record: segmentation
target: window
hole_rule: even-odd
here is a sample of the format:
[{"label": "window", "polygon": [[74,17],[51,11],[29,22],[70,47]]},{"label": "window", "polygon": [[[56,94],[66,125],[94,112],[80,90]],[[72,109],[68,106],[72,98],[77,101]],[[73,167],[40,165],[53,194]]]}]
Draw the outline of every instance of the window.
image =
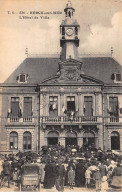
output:
[{"label": "window", "polygon": [[75,112],[75,97],[73,96],[68,96],[67,99],[67,112],[71,112],[71,111]]},{"label": "window", "polygon": [[49,99],[49,115],[50,117],[54,117],[58,116],[58,97],[56,96],[50,96]]},{"label": "window", "polygon": [[65,29],[66,28],[62,27],[62,35],[65,35]]},{"label": "window", "polygon": [[30,132],[25,132],[23,135],[23,149],[28,150],[32,149],[31,148],[32,142],[31,144],[32,140],[32,136]]},{"label": "window", "polygon": [[24,106],[23,115],[24,117],[28,117],[33,115],[32,110],[32,97],[24,97]]},{"label": "window", "polygon": [[92,116],[93,116],[93,100],[92,96],[84,96],[84,115],[89,117]]},{"label": "window", "polygon": [[111,75],[111,79],[114,80],[114,83],[121,83],[122,81],[122,74],[120,73],[114,73]]},{"label": "window", "polygon": [[28,74],[22,73],[21,74],[20,73],[18,77],[17,75],[17,79],[16,79],[18,83],[23,83],[27,82],[28,76]]},{"label": "window", "polygon": [[116,81],[121,82],[122,78],[121,77],[122,75],[120,74],[116,74]]},{"label": "window", "polygon": [[114,150],[120,150],[120,136],[118,132],[115,131],[111,133],[111,149]]},{"label": "window", "polygon": [[10,149],[13,150],[13,149],[17,150],[18,148],[18,134],[15,132],[11,132],[10,135]]},{"label": "window", "polygon": [[21,74],[20,77],[20,82],[25,82],[26,79],[24,74]]},{"label": "window", "polygon": [[78,29],[79,28],[75,27],[75,35],[78,35]]},{"label": "window", "polygon": [[118,97],[109,97],[109,112],[110,116],[118,116]]},{"label": "window", "polygon": [[21,117],[21,104],[19,102],[19,97],[12,97],[11,100],[11,115],[9,116],[16,117]]}]

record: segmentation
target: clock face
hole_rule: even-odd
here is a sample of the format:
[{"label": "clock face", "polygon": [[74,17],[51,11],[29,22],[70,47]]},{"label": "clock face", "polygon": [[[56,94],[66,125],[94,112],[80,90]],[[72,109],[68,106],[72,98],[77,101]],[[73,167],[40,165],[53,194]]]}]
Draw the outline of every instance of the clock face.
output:
[{"label": "clock face", "polygon": [[72,28],[68,28],[66,31],[66,34],[69,36],[73,35],[73,29]]}]

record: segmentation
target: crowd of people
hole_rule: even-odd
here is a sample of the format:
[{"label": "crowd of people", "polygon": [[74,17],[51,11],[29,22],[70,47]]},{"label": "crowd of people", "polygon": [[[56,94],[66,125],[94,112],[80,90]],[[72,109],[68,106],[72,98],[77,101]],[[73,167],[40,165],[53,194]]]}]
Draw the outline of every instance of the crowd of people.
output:
[{"label": "crowd of people", "polygon": [[[118,155],[110,150],[106,151],[101,150],[101,148],[96,149],[95,145],[79,147],[80,146],[73,146],[75,145],[64,147],[59,144],[51,146],[43,146],[39,154],[31,152],[20,152],[15,155],[14,154],[1,156],[0,167],[1,181],[4,175],[6,175],[8,180],[8,187],[10,187],[10,180],[17,180],[17,175],[18,169],[21,174],[21,169],[22,165],[29,163],[33,163],[38,164],[40,169],[42,186],[46,189],[50,189],[56,186],[57,191],[64,191],[64,187],[67,186],[71,189],[77,187],[96,188],[96,191],[107,191],[111,185],[112,186],[121,187],[122,173],[121,155]],[[113,178],[117,177],[117,179]]]}]

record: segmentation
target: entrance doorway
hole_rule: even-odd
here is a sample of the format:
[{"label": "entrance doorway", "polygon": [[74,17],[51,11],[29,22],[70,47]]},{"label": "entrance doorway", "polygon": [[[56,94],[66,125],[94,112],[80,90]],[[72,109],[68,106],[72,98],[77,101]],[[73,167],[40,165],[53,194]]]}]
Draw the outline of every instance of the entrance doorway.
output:
[{"label": "entrance doorway", "polygon": [[48,138],[48,145],[54,145],[58,144],[58,138],[53,138],[55,137],[51,138]]},{"label": "entrance doorway", "polygon": [[95,136],[93,132],[88,131],[84,132],[84,133],[83,137],[84,135],[83,140],[83,145],[85,145],[89,146],[93,144],[95,144]]},{"label": "entrance doorway", "polygon": [[112,132],[111,135],[111,149],[114,150],[120,150],[120,137],[118,132]]},{"label": "entrance doorway", "polygon": [[54,145],[58,144],[58,141],[59,135],[57,131],[50,131],[47,136],[47,141],[48,145]]},{"label": "entrance doorway", "polygon": [[66,133],[65,144],[65,146],[70,145],[77,145],[77,134],[75,132],[71,131],[70,131]]},{"label": "entrance doorway", "polygon": [[65,138],[65,143],[66,147],[68,145],[77,145],[77,138]]}]

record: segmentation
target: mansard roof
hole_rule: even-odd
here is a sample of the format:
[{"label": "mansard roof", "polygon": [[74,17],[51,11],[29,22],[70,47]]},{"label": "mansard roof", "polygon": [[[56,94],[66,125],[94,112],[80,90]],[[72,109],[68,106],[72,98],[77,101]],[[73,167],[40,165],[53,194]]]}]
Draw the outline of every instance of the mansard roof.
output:
[{"label": "mansard roof", "polygon": [[[15,84],[20,85],[16,80],[18,75],[23,72],[23,73],[28,74],[28,83],[25,84],[37,84],[44,81],[45,80],[56,75],[58,70],[59,70],[59,65],[57,64],[61,61],[60,60],[59,58],[29,58],[29,57],[25,59],[8,78],[4,83],[5,84]],[[122,67],[116,60],[111,57],[84,57],[86,58],[81,58],[78,60],[82,62],[82,67],[81,69],[83,74],[92,77],[101,81],[105,83],[106,84],[112,84],[113,82],[112,78],[111,80],[111,75],[114,73],[122,73]]]}]

